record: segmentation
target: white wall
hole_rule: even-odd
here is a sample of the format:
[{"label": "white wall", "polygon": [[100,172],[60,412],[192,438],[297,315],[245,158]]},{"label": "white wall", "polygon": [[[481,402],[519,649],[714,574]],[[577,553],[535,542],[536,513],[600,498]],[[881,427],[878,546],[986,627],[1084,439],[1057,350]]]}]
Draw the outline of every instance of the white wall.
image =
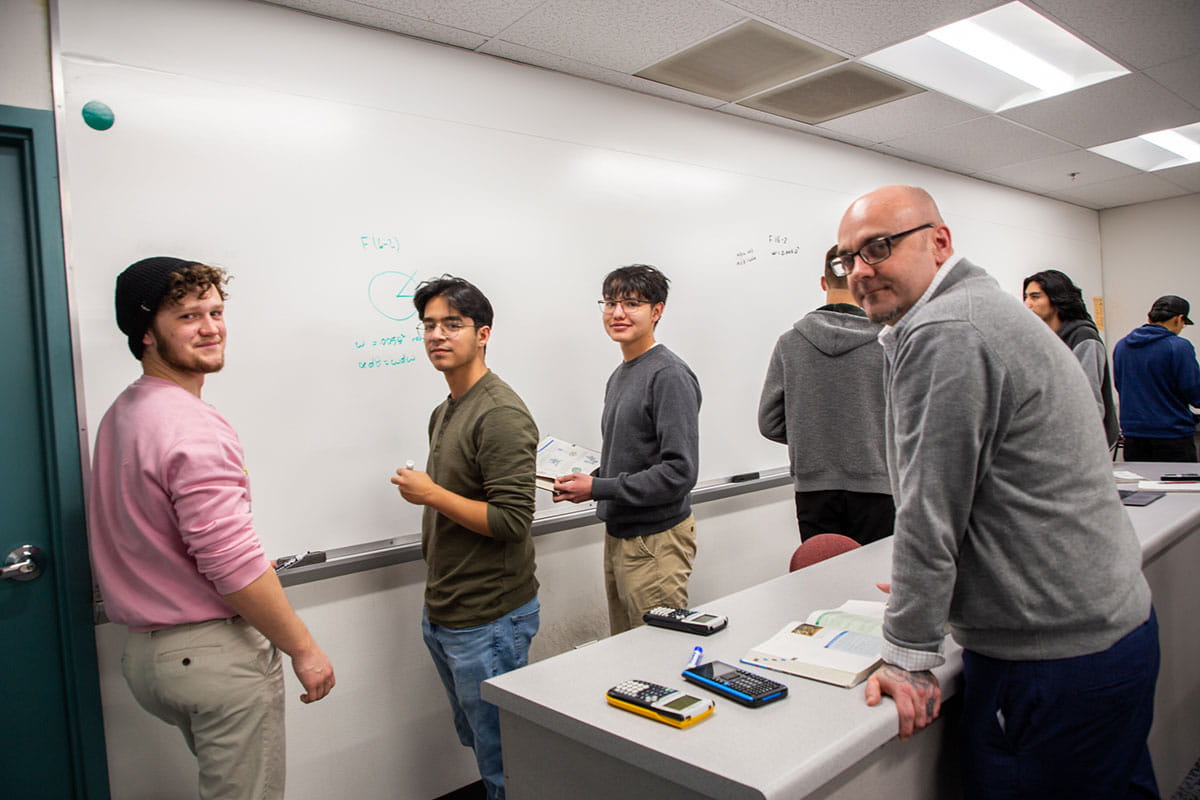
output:
[{"label": "white wall", "polygon": [[53,104],[51,86],[48,9],[46,0],[0,0],[0,104],[38,109],[51,109]]},{"label": "white wall", "polygon": [[[1145,323],[1148,312],[1155,298],[1168,294],[1180,295],[1191,303],[1193,321],[1200,312],[1200,218],[1200,193],[1186,196],[1101,211],[1099,215],[1106,312],[1106,339],[1110,347],[1135,328]],[[1192,325],[1182,333],[1200,348],[1200,335]]]},{"label": "white wall", "polygon": [[[308,707],[297,700],[301,688],[288,671],[288,797],[315,800],[393,798],[418,800],[435,797],[479,779],[471,753],[457,742],[446,700],[419,634],[425,563],[415,562],[290,588],[288,596],[334,662],[338,683],[330,697]],[[797,540],[791,489],[785,487],[697,506],[698,554],[690,590],[693,606],[784,574]],[[96,629],[112,795],[123,800],[186,800],[194,797],[195,763],[177,732],[139,709],[125,685],[119,667],[125,630],[113,624]],[[536,538],[542,630],[534,641],[531,655],[534,661],[607,635],[607,617],[601,571],[603,529],[595,525]]]},{"label": "white wall", "polygon": [[[1068,269],[1089,297],[1101,291],[1099,223],[1095,212],[779,129],[475,55],[297,15],[289,10],[243,2],[206,2],[204,8],[205,47],[218,54],[213,63],[229,66],[270,31],[291,25],[330,43],[347,40],[404,51],[413,74],[439,75],[436,92],[413,89],[412,111],[458,115],[459,119],[691,163],[742,171],[804,186],[828,206],[823,219],[806,223],[833,226],[848,200],[880,183],[914,182],[930,187],[957,236],[958,249],[992,271],[1017,295],[1023,274],[1079,260]],[[424,567],[419,561],[292,588],[288,594],[334,661],[339,683],[331,697],[311,707],[298,703],[299,685],[289,676],[289,798],[430,798],[476,779],[470,753],[456,743],[448,709],[418,633]],[[693,604],[700,604],[782,573],[797,538],[790,489],[783,488],[697,506],[700,547],[692,587]],[[97,631],[109,764],[114,798],[184,798],[194,796],[194,764],[177,733],[137,709],[121,677],[119,663],[124,631],[108,624]],[[602,531],[595,525],[536,539],[544,621],[532,655],[540,659],[602,635],[606,620],[600,564]],[[78,15],[95,13],[94,27],[111,26],[114,38],[125,36],[124,22],[153,18],[150,4],[104,2],[78,4]],[[294,69],[276,64],[260,73],[228,76],[231,81],[293,80]],[[512,101],[472,105],[482,78],[490,95]],[[322,72],[320,48],[304,53],[316,76]],[[785,299],[789,314],[800,315],[811,303]],[[12,80],[0,77],[0,101],[9,102]],[[128,15],[85,10],[99,5],[130,10]],[[165,37],[130,37],[144,45],[177,40]],[[0,35],[0,52],[15,38],[5,24]],[[737,309],[716,309],[714,320],[732,320]],[[171,35],[186,40],[194,26],[179,25]],[[460,105],[450,112],[438,107],[447,97]],[[186,5],[157,4],[175,14]],[[65,191],[73,191],[69,157]],[[34,80],[48,86],[48,74]]]}]

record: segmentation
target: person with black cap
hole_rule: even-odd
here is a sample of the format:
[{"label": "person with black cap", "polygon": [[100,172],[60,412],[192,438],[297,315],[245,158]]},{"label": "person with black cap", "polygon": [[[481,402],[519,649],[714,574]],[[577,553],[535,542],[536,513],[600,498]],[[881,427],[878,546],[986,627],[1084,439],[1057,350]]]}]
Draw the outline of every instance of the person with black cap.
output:
[{"label": "person with black cap", "polygon": [[1194,462],[1198,459],[1195,444],[1196,419],[1189,406],[1200,407],[1200,371],[1192,343],[1179,335],[1185,325],[1191,325],[1189,301],[1174,295],[1166,295],[1157,299],[1150,309],[1147,322],[1118,342],[1114,350],[1114,381],[1120,400],[1120,419],[1126,461]]},{"label": "person with black cap", "polygon": [[223,314],[227,273],[219,268],[175,258],[155,257],[132,263],[116,280],[116,320],[144,374],[119,395],[101,421],[96,437],[88,511],[90,555],[108,619],[130,629],[121,667],[134,697],[148,712],[179,728],[198,761],[200,798],[283,798],[285,770],[283,673],[279,651],[287,653],[304,690],[300,700],[311,703],[327,695],[335,683],[332,664],[292,608],[260,544],[253,525],[248,477],[239,438],[226,420],[200,397],[205,377],[223,368],[226,330]]}]

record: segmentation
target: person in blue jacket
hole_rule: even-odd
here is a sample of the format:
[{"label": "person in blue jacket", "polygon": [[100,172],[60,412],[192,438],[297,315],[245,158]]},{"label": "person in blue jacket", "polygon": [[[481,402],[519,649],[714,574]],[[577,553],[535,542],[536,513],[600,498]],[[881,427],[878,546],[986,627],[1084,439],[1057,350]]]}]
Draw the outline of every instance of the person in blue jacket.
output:
[{"label": "person in blue jacket", "polygon": [[1197,458],[1195,443],[1196,419],[1189,406],[1200,407],[1200,371],[1192,343],[1179,335],[1185,325],[1191,325],[1189,302],[1180,297],[1168,294],[1157,299],[1150,309],[1147,322],[1118,342],[1114,350],[1114,382],[1120,398],[1120,421],[1127,461],[1195,462]]}]

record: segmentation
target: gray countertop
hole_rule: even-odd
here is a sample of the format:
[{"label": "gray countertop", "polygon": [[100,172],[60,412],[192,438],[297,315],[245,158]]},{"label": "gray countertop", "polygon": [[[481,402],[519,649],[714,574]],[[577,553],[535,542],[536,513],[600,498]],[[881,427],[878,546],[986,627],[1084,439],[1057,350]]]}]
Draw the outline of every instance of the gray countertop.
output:
[{"label": "gray countertop", "polygon": [[[802,619],[814,609],[835,607],[848,599],[883,599],[874,583],[889,580],[892,544],[890,538],[697,607],[728,615],[728,629],[708,637],[643,627],[537,663],[485,682],[482,696],[506,712],[704,794],[732,798],[791,798],[809,795],[897,735],[896,713],[890,699],[871,709],[863,701],[863,684],[849,690],[775,672],[768,675],[789,685],[789,698],[752,710],[718,698],[714,717],[681,731],[607,705],[604,691],[625,679],[638,678],[706,695],[679,676],[695,644],[703,646],[705,660],[718,658],[735,664],[748,649],[770,637],[789,620]],[[1200,494],[1169,494],[1147,507],[1128,509],[1143,546],[1144,562],[1151,561],[1200,525]],[[936,670],[946,698],[958,692],[962,650],[947,638],[947,663]],[[1117,464],[1149,479],[1187,465]]]}]

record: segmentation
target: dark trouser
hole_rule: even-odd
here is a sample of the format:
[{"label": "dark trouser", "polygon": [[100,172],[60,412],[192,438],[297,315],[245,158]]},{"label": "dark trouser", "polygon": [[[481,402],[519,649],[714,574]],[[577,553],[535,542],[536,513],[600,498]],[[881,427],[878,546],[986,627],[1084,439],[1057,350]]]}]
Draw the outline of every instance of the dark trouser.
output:
[{"label": "dark trouser", "polygon": [[802,541],[821,533],[837,533],[847,536],[864,545],[893,534],[895,510],[891,495],[840,490],[823,490],[807,492],[795,492],[795,499],[798,525]]},{"label": "dark trouser", "polygon": [[1152,609],[1150,618],[1107,650],[1079,657],[1042,661],[1003,661],[964,650],[962,748],[964,797],[1012,800],[1084,798],[1091,800],[1159,798],[1147,743],[1152,720],[1154,690],[1159,666],[1158,625]]},{"label": "dark trouser", "polygon": [[1197,462],[1197,457],[1194,436],[1176,438],[1124,437],[1124,460],[1129,461],[1188,462]]}]

